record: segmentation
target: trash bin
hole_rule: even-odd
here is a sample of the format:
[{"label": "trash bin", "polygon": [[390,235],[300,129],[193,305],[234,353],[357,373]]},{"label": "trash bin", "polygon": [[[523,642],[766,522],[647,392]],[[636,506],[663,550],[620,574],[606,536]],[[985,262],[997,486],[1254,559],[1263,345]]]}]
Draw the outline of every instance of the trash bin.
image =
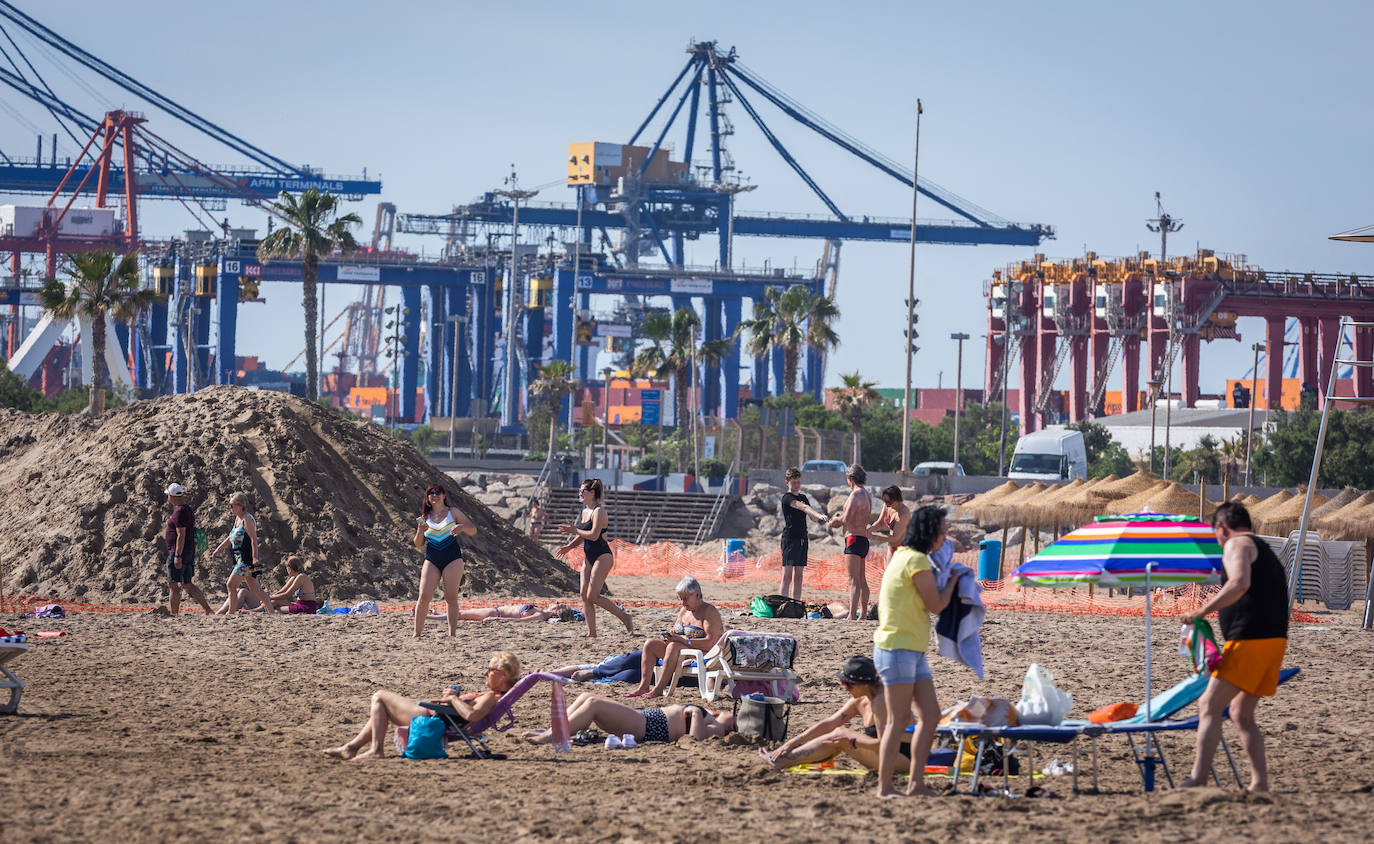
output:
[{"label": "trash bin", "polygon": [[985,539],[980,541],[977,571],[977,579],[981,581],[996,580],[1001,580],[1001,540]]}]

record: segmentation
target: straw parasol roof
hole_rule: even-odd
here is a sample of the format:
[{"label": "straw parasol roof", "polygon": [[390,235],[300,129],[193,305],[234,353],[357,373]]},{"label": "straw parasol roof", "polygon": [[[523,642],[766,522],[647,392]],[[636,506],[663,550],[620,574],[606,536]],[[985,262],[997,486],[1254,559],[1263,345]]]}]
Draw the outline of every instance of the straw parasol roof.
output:
[{"label": "straw parasol roof", "polygon": [[1333,537],[1349,540],[1374,538],[1374,492],[1368,492],[1335,511],[1328,511],[1315,522],[1321,530],[1330,532]]},{"label": "straw parasol roof", "polygon": [[1189,491],[1177,482],[1169,482],[1147,499],[1140,511],[1144,512],[1167,513],[1208,518],[1216,508],[1218,504],[1200,499],[1199,495]]},{"label": "straw parasol roof", "polygon": [[1120,514],[1141,512],[1152,497],[1167,488],[1168,482],[1156,479],[1152,479],[1148,485],[1131,495],[1106,502],[1103,513]]},{"label": "straw parasol roof", "polygon": [[1048,525],[1058,523],[1063,524],[1066,520],[1061,518],[1062,512],[1060,505],[1066,500],[1079,492],[1086,484],[1083,479],[1075,479],[1069,483],[1057,486],[1025,505],[1025,515],[1035,522]]},{"label": "straw parasol roof", "polygon": [[1094,487],[1092,491],[1093,495],[1105,500],[1116,500],[1126,498],[1152,487],[1159,482],[1157,478],[1147,471],[1140,470],[1124,478],[1114,479],[1110,476]]},{"label": "straw parasol roof", "polygon": [[1257,495],[1252,493],[1242,497],[1238,496],[1233,499],[1244,506],[1249,510],[1261,502],[1263,500]]},{"label": "straw parasol roof", "polygon": [[[1262,533],[1273,536],[1286,537],[1292,530],[1297,530],[1300,524],[1306,498],[1305,493],[1292,496],[1287,500],[1276,506],[1265,509],[1263,514],[1256,524],[1256,528]],[[1332,500],[1319,493],[1314,492],[1312,499],[1314,508]]]},{"label": "straw parasol roof", "polygon": [[984,511],[980,511],[980,518],[985,519],[990,523],[1002,526],[1013,524],[1024,524],[1027,513],[1024,508],[1027,503],[1034,500],[1048,488],[1044,482],[1036,482],[1022,487],[995,502]]},{"label": "straw parasol roof", "polygon": [[1335,496],[1319,507],[1314,506],[1311,516],[1318,517],[1335,512],[1360,497],[1361,493],[1355,488],[1351,486],[1346,486]]},{"label": "straw parasol roof", "polygon": [[1252,522],[1257,524],[1263,521],[1268,512],[1280,506],[1295,496],[1284,488],[1279,492],[1247,508],[1250,513]]},{"label": "straw parasol roof", "polygon": [[968,512],[979,518],[983,516],[985,510],[1001,499],[1017,491],[1019,487],[1014,481],[1007,481],[993,489],[976,496],[962,506],[961,512]]}]

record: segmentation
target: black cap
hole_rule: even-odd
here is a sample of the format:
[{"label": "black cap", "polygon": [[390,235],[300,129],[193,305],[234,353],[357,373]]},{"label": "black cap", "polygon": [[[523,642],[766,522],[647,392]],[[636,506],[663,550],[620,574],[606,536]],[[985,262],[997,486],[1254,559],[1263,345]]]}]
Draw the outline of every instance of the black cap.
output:
[{"label": "black cap", "polygon": [[843,669],[837,675],[838,679],[843,682],[854,684],[875,684],[879,683],[879,677],[873,660],[868,656],[857,655],[850,658]]}]

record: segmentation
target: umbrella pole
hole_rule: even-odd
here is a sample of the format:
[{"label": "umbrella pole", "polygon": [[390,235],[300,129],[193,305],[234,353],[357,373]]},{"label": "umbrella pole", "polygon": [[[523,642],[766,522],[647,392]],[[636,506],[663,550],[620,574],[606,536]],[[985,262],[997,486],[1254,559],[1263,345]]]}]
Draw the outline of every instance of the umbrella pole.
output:
[{"label": "umbrella pole", "polygon": [[1147,563],[1145,570],[1145,598],[1146,602],[1145,613],[1146,652],[1145,673],[1145,698],[1146,722],[1152,721],[1151,703],[1152,623],[1152,603],[1150,575],[1154,563]]}]

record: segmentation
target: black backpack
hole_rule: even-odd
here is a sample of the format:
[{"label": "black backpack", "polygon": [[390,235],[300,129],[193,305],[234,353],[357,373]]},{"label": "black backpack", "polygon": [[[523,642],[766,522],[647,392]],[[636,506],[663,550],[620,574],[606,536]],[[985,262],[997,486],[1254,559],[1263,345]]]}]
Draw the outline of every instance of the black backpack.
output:
[{"label": "black backpack", "polygon": [[784,595],[773,594],[764,596],[764,600],[773,611],[773,618],[804,618],[806,614],[806,607],[803,602]]}]

